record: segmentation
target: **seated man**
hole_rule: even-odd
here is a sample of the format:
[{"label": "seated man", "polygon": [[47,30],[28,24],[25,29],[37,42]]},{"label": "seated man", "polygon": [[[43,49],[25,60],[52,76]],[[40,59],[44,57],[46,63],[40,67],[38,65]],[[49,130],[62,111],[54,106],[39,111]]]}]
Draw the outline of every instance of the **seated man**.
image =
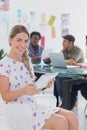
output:
[{"label": "seated man", "polygon": [[[38,32],[33,31],[30,35],[30,41],[28,49],[29,53],[30,58],[31,56],[32,63],[36,64],[41,62],[41,58],[43,53],[44,53],[45,50],[43,46],[39,45],[39,42],[41,38],[41,34]],[[48,64],[50,63],[50,58],[47,56],[48,57],[44,57],[44,62]]]},{"label": "seated man", "polygon": [[[63,38],[63,44],[62,42],[63,46],[63,50],[62,51],[64,55],[66,62],[68,65],[76,65],[76,63],[80,63],[84,61],[83,53],[81,49],[78,47],[74,45],[75,40],[74,36],[70,35],[65,35]],[[64,75],[59,74],[61,75],[59,75],[56,77],[55,86],[56,88],[55,89],[59,92],[57,92],[60,97],[61,101],[63,97],[62,90],[63,84],[63,80],[67,78],[62,76]],[[76,100],[77,92],[76,95],[73,97],[72,98],[73,102],[72,100],[72,106],[73,106]],[[58,103],[57,104],[58,106]]]}]

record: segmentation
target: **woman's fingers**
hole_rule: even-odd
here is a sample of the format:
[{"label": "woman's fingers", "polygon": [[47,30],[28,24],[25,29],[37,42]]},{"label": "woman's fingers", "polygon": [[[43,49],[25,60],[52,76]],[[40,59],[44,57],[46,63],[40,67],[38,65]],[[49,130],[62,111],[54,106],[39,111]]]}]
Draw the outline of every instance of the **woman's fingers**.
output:
[{"label": "woman's fingers", "polygon": [[31,96],[32,95],[36,94],[37,93],[41,90],[40,88],[36,88],[35,84],[33,83],[31,83],[27,85],[26,88],[26,94]]},{"label": "woman's fingers", "polygon": [[56,78],[52,79],[48,82],[47,88],[53,87],[52,86],[53,84],[55,80],[55,79]]}]

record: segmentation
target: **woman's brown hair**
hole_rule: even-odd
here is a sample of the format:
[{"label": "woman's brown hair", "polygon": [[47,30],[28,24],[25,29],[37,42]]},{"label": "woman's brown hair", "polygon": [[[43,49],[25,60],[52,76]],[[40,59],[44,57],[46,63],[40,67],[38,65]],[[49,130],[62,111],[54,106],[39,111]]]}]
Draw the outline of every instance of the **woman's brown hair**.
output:
[{"label": "woman's brown hair", "polygon": [[[28,35],[28,39],[29,37],[29,33],[27,29],[24,25],[15,25],[11,30],[10,35],[9,33],[9,37],[13,38],[16,34],[24,32]],[[22,61],[24,64],[26,68],[27,68],[30,73],[31,78],[34,78],[35,77],[33,73],[31,72],[30,65],[30,59],[28,55],[27,50],[23,53],[22,57]]]}]

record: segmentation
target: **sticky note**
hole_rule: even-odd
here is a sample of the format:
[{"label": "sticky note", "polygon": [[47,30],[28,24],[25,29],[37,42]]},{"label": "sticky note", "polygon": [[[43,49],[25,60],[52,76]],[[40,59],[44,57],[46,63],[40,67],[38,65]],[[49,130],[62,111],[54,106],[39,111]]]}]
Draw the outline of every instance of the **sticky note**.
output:
[{"label": "sticky note", "polygon": [[52,38],[55,38],[56,36],[56,32],[55,27],[51,27],[51,30]]},{"label": "sticky note", "polygon": [[51,27],[54,23],[56,17],[52,15],[49,20],[48,23]]},{"label": "sticky note", "polygon": [[42,13],[41,18],[41,24],[45,24],[46,22],[46,17],[45,13]]}]

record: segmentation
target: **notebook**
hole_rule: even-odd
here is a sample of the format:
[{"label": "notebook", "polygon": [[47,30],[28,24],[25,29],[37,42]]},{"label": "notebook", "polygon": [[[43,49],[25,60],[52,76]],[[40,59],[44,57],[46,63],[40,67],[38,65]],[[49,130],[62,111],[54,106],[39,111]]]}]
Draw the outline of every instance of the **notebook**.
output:
[{"label": "notebook", "polygon": [[62,52],[61,53],[55,52],[50,52],[49,54],[51,61],[52,65],[55,67],[68,69],[69,68],[79,68],[79,66],[69,65],[66,64],[64,56]]}]

